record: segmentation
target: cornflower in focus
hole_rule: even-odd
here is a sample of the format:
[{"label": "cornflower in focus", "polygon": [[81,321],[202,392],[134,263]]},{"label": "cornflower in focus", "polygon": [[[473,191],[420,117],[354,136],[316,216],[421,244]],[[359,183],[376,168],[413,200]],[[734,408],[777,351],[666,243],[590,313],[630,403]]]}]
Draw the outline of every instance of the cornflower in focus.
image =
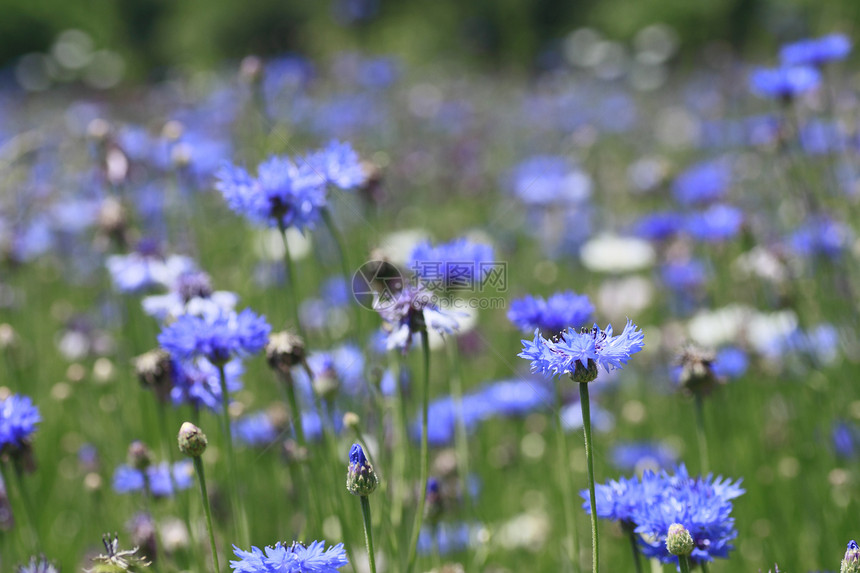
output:
[{"label": "cornflower in focus", "polygon": [[234,546],[234,553],[239,559],[235,561],[229,561],[234,573],[335,573],[349,563],[342,543],[330,547],[326,550],[324,541],[315,541],[307,545],[295,542],[289,545],[279,542],[272,546],[268,546],[263,550],[253,546],[249,552]]},{"label": "cornflower in focus", "polygon": [[588,382],[595,379],[600,365],[608,372],[613,369],[621,369],[628,361],[631,355],[640,351],[644,346],[644,335],[632,321],[628,320],[621,334],[614,336],[611,324],[603,331],[595,324],[593,328],[578,332],[571,328],[555,337],[546,340],[536,328],[534,341],[523,340],[523,351],[517,356],[530,360],[532,372],[554,377],[569,374],[576,382]]}]

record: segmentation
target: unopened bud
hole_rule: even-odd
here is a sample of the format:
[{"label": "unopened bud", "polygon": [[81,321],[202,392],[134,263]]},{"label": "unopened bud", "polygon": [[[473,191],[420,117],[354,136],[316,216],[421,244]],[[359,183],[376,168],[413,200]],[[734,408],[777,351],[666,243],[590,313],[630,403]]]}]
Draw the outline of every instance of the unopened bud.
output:
[{"label": "unopened bud", "polygon": [[684,390],[693,394],[707,394],[717,385],[718,380],[713,370],[713,365],[715,358],[714,352],[689,344],[682,349],[679,361],[681,368],[679,383]]},{"label": "unopened bud", "polygon": [[856,542],[853,540],[849,542],[843,559],[841,565],[840,573],[860,573],[860,548]]},{"label": "unopened bud", "polygon": [[198,457],[202,455],[206,449],[208,442],[207,437],[200,428],[189,422],[184,422],[179,430],[178,439],[178,445],[181,452],[185,455],[191,457]]},{"label": "unopened bud", "polygon": [[357,413],[351,412],[346,412],[343,417],[343,425],[348,428],[355,429],[359,427],[360,422],[360,418]]},{"label": "unopened bud", "polygon": [[353,444],[349,453],[349,461],[346,485],[347,489],[351,494],[361,496],[366,496],[372,493],[378,487],[378,478],[367,458],[360,444]]},{"label": "unopened bud", "polygon": [[142,386],[153,391],[160,402],[167,402],[173,383],[173,365],[169,354],[161,349],[154,349],[134,358],[135,371]]},{"label": "unopened bud", "polygon": [[669,526],[666,544],[667,549],[670,554],[677,556],[687,556],[691,554],[694,547],[694,543],[689,531],[681,524],[675,523]]},{"label": "unopened bud", "polygon": [[305,358],[305,345],[303,339],[295,333],[288,331],[280,331],[270,335],[269,340],[265,348],[266,358],[270,367],[277,372],[287,375],[292,367],[302,364]]}]

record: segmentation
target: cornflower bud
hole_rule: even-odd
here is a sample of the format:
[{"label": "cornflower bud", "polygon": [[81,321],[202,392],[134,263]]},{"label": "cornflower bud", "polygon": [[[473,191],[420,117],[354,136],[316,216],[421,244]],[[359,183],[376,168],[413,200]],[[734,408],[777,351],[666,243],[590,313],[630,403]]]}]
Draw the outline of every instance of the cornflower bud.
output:
[{"label": "cornflower bud", "polygon": [[378,478],[367,458],[360,444],[353,444],[349,453],[349,461],[346,485],[347,489],[351,494],[361,496],[366,496],[372,493],[378,487]]},{"label": "cornflower bud", "polygon": [[844,557],[841,563],[840,573],[860,573],[860,548],[854,540],[851,540],[848,544]]},{"label": "cornflower bud", "polygon": [[667,549],[670,554],[677,556],[687,556],[691,554],[694,547],[694,543],[689,531],[681,524],[675,523],[669,526],[666,544]]},{"label": "cornflower bud", "polygon": [[178,442],[179,450],[185,455],[189,457],[198,457],[202,455],[206,449],[208,442],[207,437],[200,428],[189,422],[184,422],[180,428],[178,436]]}]

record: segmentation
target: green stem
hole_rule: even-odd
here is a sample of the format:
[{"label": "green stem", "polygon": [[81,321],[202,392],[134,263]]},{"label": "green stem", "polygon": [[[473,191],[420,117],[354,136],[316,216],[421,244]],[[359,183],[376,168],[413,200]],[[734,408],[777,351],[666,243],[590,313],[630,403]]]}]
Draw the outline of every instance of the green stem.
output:
[{"label": "green stem", "polygon": [[709,472],[709,461],[708,446],[705,432],[704,421],[704,411],[703,396],[698,391],[695,395],[696,426],[700,463],[700,469],[703,476]]},{"label": "green stem", "polygon": [[240,502],[234,449],[233,445],[229,409],[229,395],[226,380],[225,368],[223,363],[218,364],[221,393],[222,417],[222,428],[225,442],[225,447],[228,469],[228,475],[231,503],[236,534],[240,540],[243,547],[249,545],[249,538],[245,526],[243,504]]},{"label": "green stem", "polygon": [[641,557],[639,551],[635,532],[633,529],[629,529],[628,533],[631,544],[636,573],[642,573]]},{"label": "green stem", "polygon": [[376,573],[375,554],[373,545],[372,528],[371,513],[368,496],[361,496],[360,498],[364,525],[365,539],[371,573]]},{"label": "green stem", "polygon": [[[18,470],[18,464],[14,463],[13,472],[15,476],[15,485],[20,502],[19,507],[24,515],[24,519],[29,536],[29,551],[37,552],[40,546],[38,535],[34,525],[32,507],[23,486],[23,481]],[[11,483],[7,466],[5,462],[0,461],[0,469],[7,494],[11,501]],[[22,546],[24,546],[23,535],[21,535]],[[7,536],[4,533],[3,537]]]},{"label": "green stem", "polygon": [[287,285],[291,307],[291,312],[298,332],[303,339],[307,340],[301,323],[299,317],[299,311],[298,294],[296,289],[295,272],[287,237],[287,229],[279,219],[278,226],[283,241],[284,251],[284,257]]},{"label": "green stem", "polygon": [[707,562],[703,561],[700,563],[700,567],[702,571],[702,573],[708,573],[708,571]]},{"label": "green stem", "polygon": [[[348,282],[352,280],[352,274],[346,257],[343,238],[334,222],[331,212],[327,207],[323,207],[321,211],[323,220],[332,238],[338,252],[338,256],[343,275],[344,280]],[[361,312],[358,304],[353,304],[355,323],[356,332],[361,333],[361,321],[360,323]]]},{"label": "green stem", "polygon": [[462,406],[463,396],[459,354],[456,339],[451,338],[446,341],[450,366],[450,385],[455,408],[455,440],[456,462],[461,484],[462,494],[468,510],[472,509],[471,496],[469,491],[468,482],[470,473],[468,439],[465,426]]},{"label": "green stem", "polygon": [[588,474],[589,492],[591,507],[592,551],[592,569],[593,573],[597,573],[599,569],[599,548],[596,503],[592,435],[588,383],[579,383],[581,412],[582,412],[584,437]]},{"label": "green stem", "polygon": [[192,457],[199,484],[206,520],[207,527],[212,553],[216,573],[220,573],[220,567],[217,549],[215,541],[214,530],[212,524],[211,512],[209,500],[202,461],[200,456]]},{"label": "green stem", "polygon": [[[556,410],[554,417],[556,426],[558,465],[559,470],[558,479],[562,495],[564,516],[567,537],[566,541],[568,557],[573,565],[573,569],[578,569],[578,544],[574,517],[572,484],[569,473],[571,467],[568,447],[566,441],[566,436],[562,421],[562,399],[560,385],[555,385]],[[591,513],[595,512],[593,504]]]},{"label": "green stem", "polygon": [[302,423],[302,417],[295,390],[295,386],[291,375],[288,371],[284,376],[284,384],[286,388],[288,402],[298,445],[303,448],[307,446]]},{"label": "green stem", "polygon": [[425,328],[421,333],[423,356],[423,367],[424,371],[422,405],[422,428],[420,456],[420,475],[419,479],[420,499],[413,523],[409,548],[409,553],[406,571],[410,573],[414,567],[417,551],[417,546],[420,530],[422,525],[426,500],[426,487],[429,469],[428,425],[429,397],[430,355],[428,335]]},{"label": "green stem", "polygon": [[690,566],[688,557],[684,555],[678,556],[679,562],[680,573],[690,573]]}]

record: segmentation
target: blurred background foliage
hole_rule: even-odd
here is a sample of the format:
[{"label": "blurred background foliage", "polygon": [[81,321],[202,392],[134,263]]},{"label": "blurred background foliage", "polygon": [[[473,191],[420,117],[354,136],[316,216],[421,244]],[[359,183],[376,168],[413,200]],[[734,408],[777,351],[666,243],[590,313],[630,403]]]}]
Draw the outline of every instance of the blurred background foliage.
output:
[{"label": "blurred background foliage", "polygon": [[95,0],[79,1],[41,0],[0,0],[0,66],[12,67],[20,56],[33,52],[47,52],[60,32],[73,28],[87,32],[97,48],[118,52],[126,62],[126,79],[139,80],[163,78],[172,67],[200,69],[252,53],[265,56],[293,51],[314,58],[349,49],[396,54],[407,62],[457,59],[478,66],[529,69],[549,64],[563,52],[564,38],[578,27],[590,26],[614,40],[630,41],[641,28],[662,22],[677,32],[685,54],[698,54],[708,45],[719,40],[743,53],[763,52],[777,43],[827,31],[841,31],[851,36],[853,24],[860,21],[860,3],[855,0],[600,0],[438,0],[431,2],[412,0],[330,0],[315,2],[288,0],[210,0],[204,3],[161,0]]}]

